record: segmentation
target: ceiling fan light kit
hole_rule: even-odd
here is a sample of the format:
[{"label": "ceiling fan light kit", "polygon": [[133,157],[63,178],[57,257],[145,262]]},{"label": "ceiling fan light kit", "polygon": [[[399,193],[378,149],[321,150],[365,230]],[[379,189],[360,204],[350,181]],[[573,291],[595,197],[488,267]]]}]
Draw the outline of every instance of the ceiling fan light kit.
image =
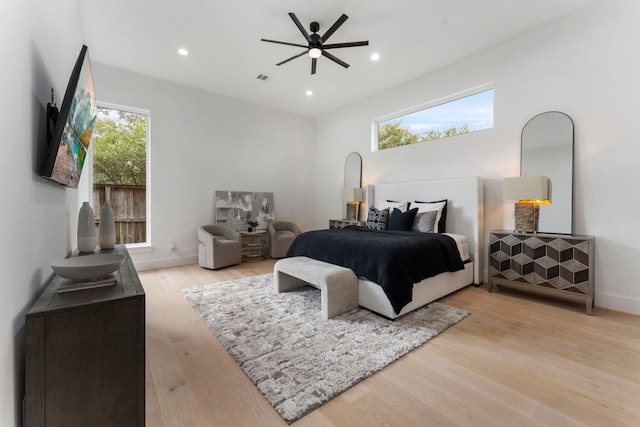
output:
[{"label": "ceiling fan light kit", "polygon": [[326,51],[329,49],[364,46],[368,45],[368,41],[351,42],[331,44],[324,44],[329,37],[349,18],[346,14],[342,14],[340,18],[321,36],[317,33],[319,30],[319,25],[317,21],[310,24],[311,35],[306,31],[294,13],[289,13],[289,15],[302,34],[305,38],[307,45],[266,39],[261,39],[261,41],[300,47],[305,49],[304,51],[276,64],[279,66],[299,57],[307,54],[312,58],[311,67],[311,75],[316,73],[317,60],[321,55],[346,68],[350,67],[347,63]]}]

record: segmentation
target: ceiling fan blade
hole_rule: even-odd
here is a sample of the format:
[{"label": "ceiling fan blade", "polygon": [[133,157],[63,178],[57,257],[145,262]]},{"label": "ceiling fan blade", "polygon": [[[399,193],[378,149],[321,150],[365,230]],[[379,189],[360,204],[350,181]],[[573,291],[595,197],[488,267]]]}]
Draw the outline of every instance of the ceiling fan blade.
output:
[{"label": "ceiling fan blade", "polygon": [[342,14],[338,19],[324,34],[321,38],[321,42],[324,42],[349,18],[346,14]]},{"label": "ceiling fan blade", "polygon": [[310,36],[304,28],[294,13],[289,13],[289,15],[295,24],[308,42],[312,41],[311,40]]},{"label": "ceiling fan blade", "polygon": [[308,50],[306,50],[302,52],[287,59],[276,64],[278,66],[288,62],[301,56],[308,53]]},{"label": "ceiling fan blade", "polygon": [[322,55],[333,61],[342,66],[345,68],[348,68],[349,66],[350,65],[331,54],[323,50],[322,53]]},{"label": "ceiling fan blade", "polygon": [[311,73],[312,75],[316,73],[317,58],[312,58],[311,69]]},{"label": "ceiling fan blade", "polygon": [[357,42],[351,42],[332,44],[322,45],[323,49],[331,49],[338,48],[353,47],[362,46],[366,46],[370,43],[367,41],[361,41]]},{"label": "ceiling fan blade", "polygon": [[261,41],[279,44],[287,45],[305,48],[308,48],[308,46],[300,44],[278,41],[267,39],[262,38]]}]

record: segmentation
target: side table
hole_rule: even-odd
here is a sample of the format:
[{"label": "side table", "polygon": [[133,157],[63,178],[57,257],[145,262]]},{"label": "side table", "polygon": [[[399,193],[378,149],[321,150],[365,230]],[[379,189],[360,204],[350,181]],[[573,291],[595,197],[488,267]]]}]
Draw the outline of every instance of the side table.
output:
[{"label": "side table", "polygon": [[245,231],[240,231],[242,242],[242,261],[247,262],[255,262],[262,261],[264,258],[262,247],[262,240],[263,236],[266,232],[266,230],[256,230],[251,232]]}]

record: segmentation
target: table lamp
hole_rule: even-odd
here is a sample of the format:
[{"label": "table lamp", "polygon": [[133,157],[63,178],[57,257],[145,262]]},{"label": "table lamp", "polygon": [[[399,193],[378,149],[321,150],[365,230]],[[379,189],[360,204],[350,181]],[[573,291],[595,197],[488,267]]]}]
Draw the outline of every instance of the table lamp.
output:
[{"label": "table lamp", "polygon": [[549,181],[547,177],[543,176],[522,176],[518,177],[509,177],[503,179],[503,200],[516,200],[515,207],[515,232],[537,232],[539,219],[539,204],[550,204],[549,193]]},{"label": "table lamp", "polygon": [[359,203],[363,200],[363,192],[362,188],[346,188],[342,190],[342,198],[343,202],[347,204],[347,220],[354,221],[358,220],[359,207]]}]

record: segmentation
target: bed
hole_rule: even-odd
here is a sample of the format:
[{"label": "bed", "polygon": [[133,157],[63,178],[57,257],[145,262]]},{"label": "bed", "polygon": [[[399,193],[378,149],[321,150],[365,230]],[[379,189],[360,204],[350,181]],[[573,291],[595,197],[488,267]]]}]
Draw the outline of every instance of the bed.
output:
[{"label": "bed", "polygon": [[[408,300],[404,298],[400,305],[397,300],[390,301],[388,285],[383,291],[382,285],[358,274],[359,261],[354,257],[341,260],[314,256],[312,248],[335,236],[321,235],[330,231],[318,231],[317,245],[293,245],[289,256],[306,256],[352,268],[359,277],[359,305],[391,319],[396,318],[462,288],[472,284],[480,284],[482,280],[483,243],[482,238],[483,210],[483,185],[481,177],[471,177],[442,180],[370,185],[366,189],[366,199],[368,206],[380,206],[381,202],[392,201],[420,201],[447,200],[446,233],[466,238],[466,251],[469,256],[469,260],[460,265],[445,267],[446,271],[413,283]],[[359,256],[373,255],[373,248],[381,246],[371,244],[372,251],[368,252],[367,243],[355,247]],[[347,230],[349,240],[359,239],[358,235],[371,234],[362,230]],[[454,240],[437,236],[432,236],[440,244],[450,245],[449,241]],[[407,232],[407,234],[431,234],[429,233]],[[459,239],[453,245],[460,249]],[[396,269],[395,274],[402,276],[401,272]],[[387,233],[393,235],[403,233]]]}]

